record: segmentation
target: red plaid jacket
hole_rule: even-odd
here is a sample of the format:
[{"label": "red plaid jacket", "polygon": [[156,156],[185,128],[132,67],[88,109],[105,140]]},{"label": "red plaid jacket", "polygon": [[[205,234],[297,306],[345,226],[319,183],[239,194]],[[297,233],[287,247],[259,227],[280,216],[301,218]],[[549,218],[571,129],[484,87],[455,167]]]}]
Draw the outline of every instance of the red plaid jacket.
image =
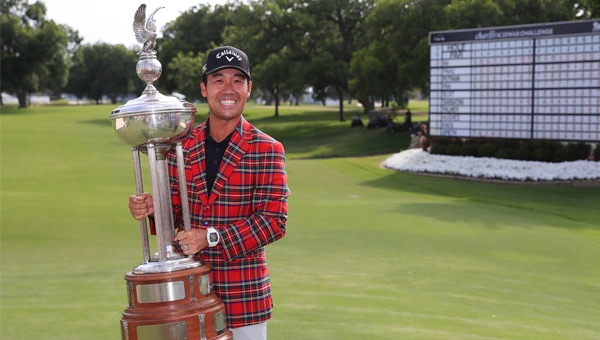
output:
[{"label": "red plaid jacket", "polygon": [[[222,241],[218,246],[200,251],[200,259],[211,264],[215,292],[225,303],[229,327],[240,327],[263,322],[271,318],[272,303],[269,274],[264,246],[283,237],[286,231],[288,186],[285,168],[285,157],[283,145],[254,127],[242,118],[232,135],[210,194],[206,190],[205,149],[206,122],[195,128],[183,144],[186,177],[192,227],[197,228],[213,227],[220,232]],[[176,163],[174,152],[169,154],[169,172],[174,210],[177,227],[182,227]]]}]

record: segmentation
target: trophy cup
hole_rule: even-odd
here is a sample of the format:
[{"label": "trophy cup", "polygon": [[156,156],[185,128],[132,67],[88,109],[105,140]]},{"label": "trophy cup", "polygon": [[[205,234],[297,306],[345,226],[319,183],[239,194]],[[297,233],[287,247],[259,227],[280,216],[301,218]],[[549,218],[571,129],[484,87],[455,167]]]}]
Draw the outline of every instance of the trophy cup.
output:
[{"label": "trophy cup", "polygon": [[187,137],[193,127],[196,109],[190,103],[160,94],[153,84],[161,75],[162,67],[156,56],[155,45],[156,31],[154,15],[161,7],[157,9],[146,19],[146,5],[142,4],[135,13],[133,27],[137,41],[143,44],[136,70],[138,76],[148,84],[141,96],[113,110],[110,117],[114,130],[121,139],[132,147],[132,152],[136,190],[137,195],[144,193],[140,160],[140,152],[147,153],[152,186],[157,252],[151,257],[148,236],[147,219],[140,220],[143,262],[125,276],[128,294],[128,305],[122,315],[121,322],[122,340],[131,340],[232,339],[232,333],[227,329],[224,303],[213,293],[211,266],[181,253],[174,245],[174,224],[166,155],[175,147],[184,230],[191,230],[182,145],[181,141]]}]

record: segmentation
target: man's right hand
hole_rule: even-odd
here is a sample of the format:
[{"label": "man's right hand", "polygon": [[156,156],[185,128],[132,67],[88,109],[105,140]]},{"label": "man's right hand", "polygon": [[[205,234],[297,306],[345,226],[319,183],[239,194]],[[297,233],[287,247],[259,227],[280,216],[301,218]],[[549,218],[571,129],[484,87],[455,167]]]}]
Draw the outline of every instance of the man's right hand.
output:
[{"label": "man's right hand", "polygon": [[154,212],[153,207],[153,201],[151,193],[143,193],[140,195],[131,195],[129,198],[129,208],[132,215],[136,220],[140,220],[146,217],[153,215]]}]

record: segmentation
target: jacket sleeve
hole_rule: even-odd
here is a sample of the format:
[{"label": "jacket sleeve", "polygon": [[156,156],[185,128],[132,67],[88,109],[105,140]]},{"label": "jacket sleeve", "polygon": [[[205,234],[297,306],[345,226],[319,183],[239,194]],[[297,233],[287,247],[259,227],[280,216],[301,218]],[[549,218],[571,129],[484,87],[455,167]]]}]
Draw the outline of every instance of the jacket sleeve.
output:
[{"label": "jacket sleeve", "polygon": [[248,253],[258,249],[283,237],[286,232],[287,210],[287,199],[290,193],[287,183],[287,177],[285,169],[285,152],[281,143],[275,141],[267,146],[267,150],[262,151],[259,164],[255,173],[255,183],[252,200],[252,214],[248,218],[220,228],[222,241],[221,247],[223,256],[228,262],[242,257]]}]

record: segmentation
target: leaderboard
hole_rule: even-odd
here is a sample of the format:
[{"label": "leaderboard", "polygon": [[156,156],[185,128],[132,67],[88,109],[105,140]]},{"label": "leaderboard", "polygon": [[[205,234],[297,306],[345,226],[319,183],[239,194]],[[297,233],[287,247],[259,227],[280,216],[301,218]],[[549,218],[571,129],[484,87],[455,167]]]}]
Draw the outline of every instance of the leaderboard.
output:
[{"label": "leaderboard", "polygon": [[437,136],[476,137],[586,141],[600,141],[600,20],[569,22],[450,31],[430,32],[430,135]]}]

